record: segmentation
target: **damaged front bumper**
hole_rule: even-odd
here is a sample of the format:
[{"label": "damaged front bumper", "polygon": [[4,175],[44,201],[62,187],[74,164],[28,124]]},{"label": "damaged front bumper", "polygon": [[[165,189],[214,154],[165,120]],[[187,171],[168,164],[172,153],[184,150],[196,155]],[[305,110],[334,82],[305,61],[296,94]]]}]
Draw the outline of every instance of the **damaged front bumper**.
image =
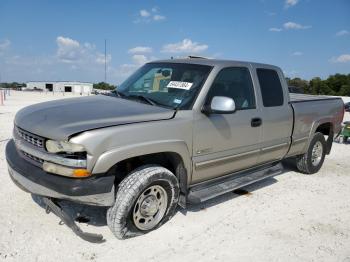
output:
[{"label": "damaged front bumper", "polygon": [[10,140],[6,146],[6,157],[10,176],[14,183],[23,190],[34,194],[59,199],[64,199],[89,205],[104,206],[113,206],[115,199],[114,181],[115,177],[112,175],[101,174],[92,176],[88,178],[83,178],[79,179],[75,178],[70,178],[52,174],[46,172],[40,168],[23,159],[17,151],[14,141]]}]

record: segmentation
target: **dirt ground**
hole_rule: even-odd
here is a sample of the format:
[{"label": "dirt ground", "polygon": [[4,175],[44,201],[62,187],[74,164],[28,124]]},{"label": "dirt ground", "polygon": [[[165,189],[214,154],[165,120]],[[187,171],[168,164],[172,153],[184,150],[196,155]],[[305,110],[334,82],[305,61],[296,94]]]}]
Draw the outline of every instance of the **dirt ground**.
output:
[{"label": "dirt ground", "polygon": [[[63,207],[72,215],[87,218],[89,222],[79,224],[84,230],[103,234],[107,242],[100,244],[91,244],[80,239],[67,227],[59,224],[59,218],[52,214],[46,214],[45,209],[40,206],[40,199],[22,191],[13,184],[8,175],[4,152],[6,143],[11,137],[14,115],[21,108],[27,105],[44,101],[63,98],[62,94],[57,95],[32,93],[13,92],[5,102],[5,106],[0,106],[0,261],[7,261],[131,261],[316,261],[350,262],[350,144],[340,144],[334,143],[332,153],[326,157],[325,164],[319,173],[311,176],[303,175],[288,169],[281,175],[244,188],[250,193],[242,195],[230,193],[198,206],[191,206],[186,210],[180,210],[173,219],[157,230],[141,237],[122,241],[115,239],[106,225],[104,208],[95,208],[64,202]],[[350,116],[347,112],[346,118],[350,121]]]}]

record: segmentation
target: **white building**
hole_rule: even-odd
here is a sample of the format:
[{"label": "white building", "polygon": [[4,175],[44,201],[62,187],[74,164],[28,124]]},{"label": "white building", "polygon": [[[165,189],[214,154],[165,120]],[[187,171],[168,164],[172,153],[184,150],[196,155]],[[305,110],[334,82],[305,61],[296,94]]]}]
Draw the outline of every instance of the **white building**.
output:
[{"label": "white building", "polygon": [[39,90],[51,92],[69,92],[77,94],[91,94],[93,88],[93,84],[92,83],[84,82],[79,82],[59,81],[42,81],[38,82],[27,82],[26,85],[26,89],[33,90]]}]

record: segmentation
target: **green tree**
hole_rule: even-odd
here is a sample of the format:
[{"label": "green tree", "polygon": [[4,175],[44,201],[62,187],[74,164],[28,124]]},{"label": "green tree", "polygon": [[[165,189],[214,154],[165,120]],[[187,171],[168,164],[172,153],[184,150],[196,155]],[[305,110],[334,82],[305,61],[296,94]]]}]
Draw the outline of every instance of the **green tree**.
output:
[{"label": "green tree", "polygon": [[309,82],[305,80],[303,80],[300,78],[295,78],[291,79],[287,78],[288,87],[289,86],[294,86],[302,90],[303,92],[308,93],[309,89],[308,91],[309,86]]},{"label": "green tree", "polygon": [[97,83],[93,84],[93,88],[95,89],[110,90],[114,90],[115,88],[115,86],[109,84],[104,82],[98,82],[100,83],[95,84]]}]

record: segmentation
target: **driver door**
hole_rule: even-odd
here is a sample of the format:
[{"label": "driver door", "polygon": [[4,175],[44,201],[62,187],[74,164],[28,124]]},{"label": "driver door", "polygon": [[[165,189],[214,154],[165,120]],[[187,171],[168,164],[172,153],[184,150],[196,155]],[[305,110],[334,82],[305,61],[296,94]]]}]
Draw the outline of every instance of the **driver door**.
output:
[{"label": "driver door", "polygon": [[235,102],[236,110],[233,114],[212,114],[208,115],[199,112],[195,114],[193,140],[193,170],[192,183],[196,183],[228,174],[251,167],[257,164],[260,148],[259,144],[262,131],[260,114],[256,106],[256,98],[250,72],[248,68],[244,67],[229,67],[221,70],[216,77],[207,95],[206,104],[210,104],[211,100],[214,96],[223,96],[232,98]]}]

